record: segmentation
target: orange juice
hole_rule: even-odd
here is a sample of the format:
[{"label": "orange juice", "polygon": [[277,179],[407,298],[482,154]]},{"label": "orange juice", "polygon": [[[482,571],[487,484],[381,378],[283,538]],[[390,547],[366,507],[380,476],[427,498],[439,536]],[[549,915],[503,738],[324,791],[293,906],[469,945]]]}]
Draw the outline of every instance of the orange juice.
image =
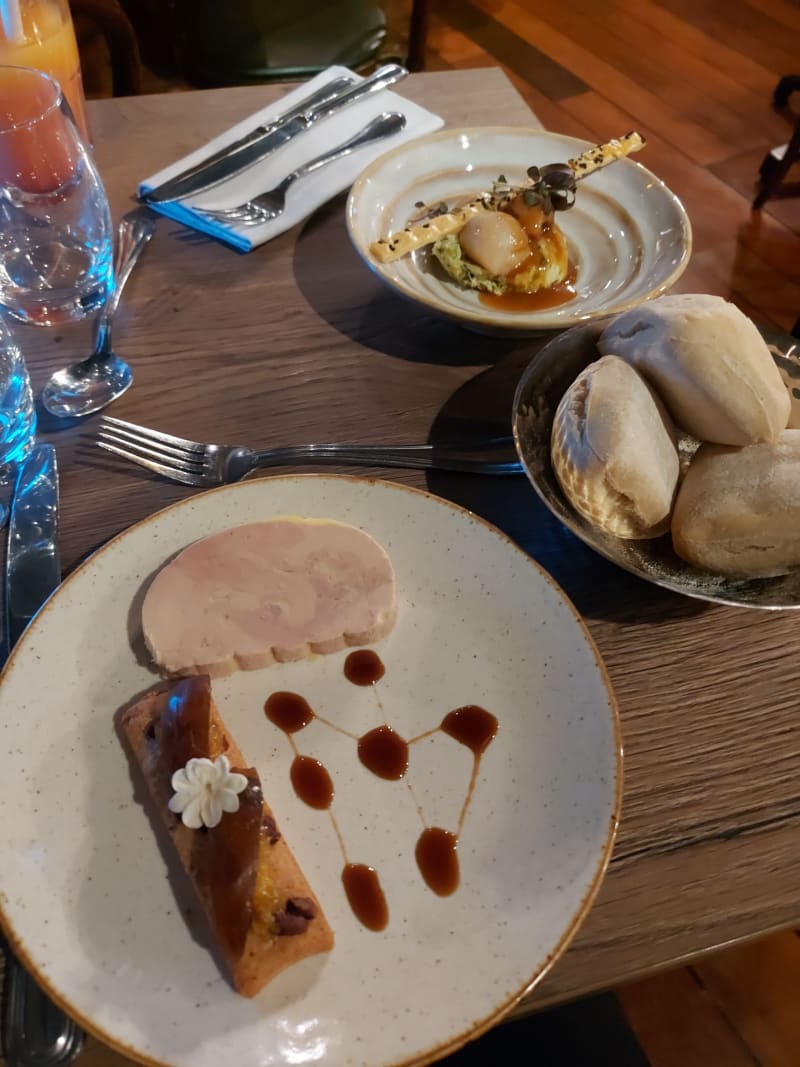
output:
[{"label": "orange juice", "polygon": [[0,64],[35,68],[48,74],[59,83],[83,137],[88,140],[88,134],[78,49],[67,0],[19,0],[23,36],[9,41],[0,30]]},{"label": "orange juice", "polygon": [[58,86],[41,72],[29,68],[7,67],[0,66],[0,183],[15,188],[24,193],[50,193],[60,188],[73,175],[80,153],[75,130],[59,107]]}]

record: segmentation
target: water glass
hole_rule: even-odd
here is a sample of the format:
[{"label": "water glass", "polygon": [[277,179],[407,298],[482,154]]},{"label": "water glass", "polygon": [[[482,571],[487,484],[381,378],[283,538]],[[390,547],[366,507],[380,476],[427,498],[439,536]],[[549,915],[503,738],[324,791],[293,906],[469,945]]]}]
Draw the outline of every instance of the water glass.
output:
[{"label": "water glass", "polygon": [[36,417],[29,375],[22,355],[7,324],[0,317],[0,486],[8,484],[15,476],[16,466],[26,458],[34,442],[36,426]]},{"label": "water glass", "polygon": [[111,218],[105,190],[58,83],[40,71],[20,67],[0,66],[0,307],[19,320],[38,325],[61,325],[93,313],[106,302],[113,278]]}]

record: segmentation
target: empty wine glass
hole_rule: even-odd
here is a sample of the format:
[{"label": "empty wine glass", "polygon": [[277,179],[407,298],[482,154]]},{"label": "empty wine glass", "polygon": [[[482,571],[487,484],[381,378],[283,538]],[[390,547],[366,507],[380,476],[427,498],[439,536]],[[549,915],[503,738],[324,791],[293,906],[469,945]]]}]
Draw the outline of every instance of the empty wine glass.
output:
[{"label": "empty wine glass", "polygon": [[0,306],[17,319],[37,325],[58,325],[82,318],[104,305],[112,283],[112,230],[109,208],[102,182],[57,82],[41,72],[23,67],[0,66]]}]

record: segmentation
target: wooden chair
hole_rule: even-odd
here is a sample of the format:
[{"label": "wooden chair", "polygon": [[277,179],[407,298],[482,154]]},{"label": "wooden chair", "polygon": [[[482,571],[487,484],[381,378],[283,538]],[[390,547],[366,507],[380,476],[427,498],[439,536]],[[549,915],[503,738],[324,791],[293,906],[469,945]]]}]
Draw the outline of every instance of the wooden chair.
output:
[{"label": "wooden chair", "polygon": [[106,83],[110,81],[110,92],[113,96],[136,95],[141,91],[141,67],[137,37],[127,16],[117,0],[69,0],[76,29],[87,95],[108,95]]},{"label": "wooden chair", "polygon": [[800,181],[784,182],[793,165],[800,163],[800,114],[792,115],[788,114],[788,101],[793,92],[800,91],[800,76],[785,76],[778,84],[774,93],[774,106],[782,111],[787,111],[787,117],[794,122],[794,130],[788,143],[781,153],[774,149],[765,156],[759,171],[759,188],[753,203],[753,209],[760,209],[768,199],[790,197],[800,195]]},{"label": "wooden chair", "polygon": [[[245,0],[223,4],[216,0],[173,0],[168,6],[161,0],[119,0],[137,34],[147,69],[166,79],[181,78],[202,87],[280,80],[302,80],[316,71],[311,57],[320,34],[320,21],[326,17],[326,10],[336,9],[338,0],[304,0],[285,7],[261,0],[263,20],[257,15],[261,9]],[[323,66],[330,62],[346,62],[365,74],[378,63],[391,59],[405,63],[413,71],[424,67],[430,0],[377,0],[365,5],[364,60],[335,58],[334,42],[321,37],[320,61]],[[302,55],[302,49],[286,48],[293,35],[308,34],[308,57],[293,70],[279,61],[272,66],[269,45],[272,31],[276,55]],[[380,12],[385,22],[381,43],[377,44]],[[350,51],[358,51],[359,40],[349,42]],[[332,54],[322,62],[325,45]],[[374,33],[376,50],[368,47]]]}]

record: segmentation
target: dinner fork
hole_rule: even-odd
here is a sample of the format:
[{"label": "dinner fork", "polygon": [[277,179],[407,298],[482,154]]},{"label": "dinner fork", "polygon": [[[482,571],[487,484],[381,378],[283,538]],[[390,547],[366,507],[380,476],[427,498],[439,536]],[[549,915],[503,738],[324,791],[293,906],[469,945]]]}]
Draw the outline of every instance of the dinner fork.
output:
[{"label": "dinner fork", "polygon": [[521,464],[513,455],[513,442],[509,437],[489,439],[474,445],[436,445],[432,444],[385,446],[330,444],[313,444],[275,447],[257,451],[241,446],[225,446],[188,440],[111,417],[102,417],[96,442],[99,447],[140,465],[175,482],[197,487],[207,487],[238,482],[255,469],[301,464],[328,464],[450,470],[488,474],[521,474]]},{"label": "dinner fork", "polygon": [[397,133],[406,126],[406,117],[398,112],[382,113],[351,138],[334,148],[316,157],[290,173],[274,188],[255,197],[251,200],[234,207],[217,209],[196,208],[204,215],[228,224],[257,225],[278,217],[284,211],[287,191],[297,180],[338,159],[350,154],[359,148]]}]

